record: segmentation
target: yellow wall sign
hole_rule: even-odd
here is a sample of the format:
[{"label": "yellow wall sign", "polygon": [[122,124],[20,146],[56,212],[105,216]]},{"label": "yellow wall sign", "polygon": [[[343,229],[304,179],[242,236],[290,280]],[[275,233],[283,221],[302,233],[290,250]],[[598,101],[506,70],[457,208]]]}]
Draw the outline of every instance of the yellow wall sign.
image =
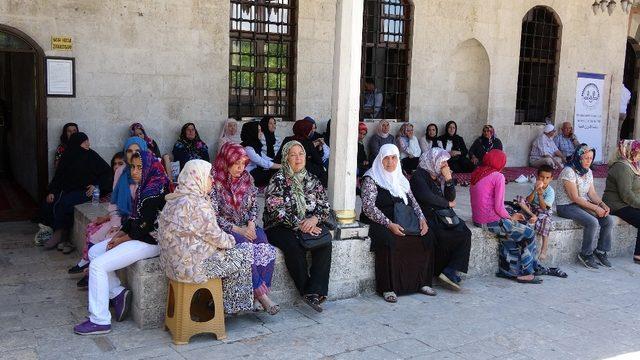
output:
[{"label": "yellow wall sign", "polygon": [[68,51],[72,50],[72,38],[69,36],[52,36],[51,39],[51,46],[52,50],[63,50]]}]

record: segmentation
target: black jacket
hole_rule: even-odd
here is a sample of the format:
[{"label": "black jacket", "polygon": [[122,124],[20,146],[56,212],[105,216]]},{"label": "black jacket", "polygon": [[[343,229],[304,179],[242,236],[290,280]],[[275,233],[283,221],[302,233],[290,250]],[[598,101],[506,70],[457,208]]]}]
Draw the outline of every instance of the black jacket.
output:
[{"label": "black jacket", "polygon": [[465,143],[463,138],[457,134],[452,136],[444,135],[437,138],[437,142],[438,140],[443,148],[446,149],[447,145],[447,141],[452,141],[452,146],[451,150],[460,151],[462,157],[466,157],[468,153],[468,150]]},{"label": "black jacket", "polygon": [[449,202],[454,201],[456,196],[455,184],[453,180],[446,182],[445,181],[444,192],[442,191],[439,183],[432,179],[431,175],[425,170],[419,167],[413,174],[410,182],[411,190],[420,206],[426,218],[429,219],[433,217],[433,211],[435,210],[449,208]]},{"label": "black jacket", "polygon": [[[469,150],[469,158],[475,156],[481,162],[484,156],[488,151],[484,149],[482,142],[482,137],[478,137],[474,142]],[[496,149],[503,150],[503,146],[499,138],[495,138],[491,149]]]},{"label": "black jacket", "polygon": [[159,213],[165,205],[165,194],[160,194],[162,195],[147,198],[142,202],[140,210],[140,215],[137,219],[129,218],[124,221],[122,225],[122,231],[126,233],[132,239],[155,245],[158,241],[149,234],[157,228],[156,220]]}]

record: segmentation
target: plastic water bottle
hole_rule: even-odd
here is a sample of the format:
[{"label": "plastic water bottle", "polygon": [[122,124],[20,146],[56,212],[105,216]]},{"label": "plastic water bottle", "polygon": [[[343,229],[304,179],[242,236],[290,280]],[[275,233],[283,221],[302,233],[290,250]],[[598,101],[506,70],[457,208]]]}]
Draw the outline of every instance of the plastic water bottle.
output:
[{"label": "plastic water bottle", "polygon": [[92,196],[92,204],[94,205],[98,205],[100,201],[100,190],[98,185],[94,185]]}]

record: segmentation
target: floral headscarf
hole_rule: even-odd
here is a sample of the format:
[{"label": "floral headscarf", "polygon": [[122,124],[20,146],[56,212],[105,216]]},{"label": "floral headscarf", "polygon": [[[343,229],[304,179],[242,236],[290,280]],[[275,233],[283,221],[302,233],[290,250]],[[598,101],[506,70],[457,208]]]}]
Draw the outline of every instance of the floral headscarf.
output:
[{"label": "floral headscarf", "polygon": [[442,176],[441,172],[442,164],[451,158],[449,152],[441,148],[434,147],[427,151],[423,152],[421,156],[420,155],[419,167],[427,171],[431,176],[441,178]]},{"label": "floral headscarf", "polygon": [[615,162],[621,162],[627,164],[632,170],[635,174],[640,176],[640,167],[638,163],[632,160],[640,153],[640,141],[636,140],[620,140],[618,144],[618,151],[617,158]]},{"label": "floral headscarf", "polygon": [[278,171],[281,171],[286,179],[291,182],[291,191],[297,206],[298,216],[299,219],[304,219],[306,214],[306,198],[304,190],[304,179],[307,174],[307,170],[303,167],[300,171],[296,172],[292,169],[288,161],[288,155],[291,148],[296,145],[301,148],[306,158],[306,151],[300,142],[293,140],[288,142],[283,146],[282,155],[282,168]]},{"label": "floral headscarf", "polygon": [[133,123],[130,127],[130,137],[136,137],[136,130],[139,129],[142,131],[144,141],[146,142],[148,148],[152,151],[154,150],[153,141],[153,139],[148,136],[142,124],[140,123]]},{"label": "floral headscarf", "polygon": [[484,156],[482,161],[482,165],[475,170],[473,172],[471,176],[471,186],[476,184],[485,177],[495,172],[502,171],[506,164],[506,154],[501,150],[497,149],[493,149],[488,152]]},{"label": "floral headscarf", "polygon": [[566,165],[573,168],[576,173],[582,176],[588,173],[589,168],[584,168],[581,163],[582,156],[589,152],[593,152],[594,160],[596,155],[595,150],[596,149],[590,148],[587,144],[583,143],[576,148],[573,156],[571,162]]},{"label": "floral headscarf", "polygon": [[252,177],[245,169],[238,179],[233,179],[230,174],[228,169],[236,162],[240,160],[244,160],[246,164],[250,161],[243,147],[239,144],[228,142],[223,145],[215,159],[213,167],[211,171],[215,181],[215,186],[220,196],[236,210],[242,206],[242,200],[247,192],[254,186]]},{"label": "floral headscarf", "polygon": [[169,179],[160,161],[150,151],[144,151],[140,153],[143,167],[140,183],[136,191],[131,218],[136,219],[140,217],[141,206],[146,199],[164,195],[168,188],[169,183]]}]

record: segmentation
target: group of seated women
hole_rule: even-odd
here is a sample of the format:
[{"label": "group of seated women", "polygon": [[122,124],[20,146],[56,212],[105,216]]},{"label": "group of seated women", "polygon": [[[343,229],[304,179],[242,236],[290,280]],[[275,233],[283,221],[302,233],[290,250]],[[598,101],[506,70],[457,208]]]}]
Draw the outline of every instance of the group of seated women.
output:
[{"label": "group of seated women", "polygon": [[[388,120],[381,120],[376,127],[376,133],[371,136],[368,144],[369,156],[363,155],[363,159],[358,162],[360,168],[365,161],[371,164],[384,144],[395,144],[399,150],[399,156],[402,169],[408,175],[418,168],[420,155],[435,147],[445,149],[450,157],[448,161],[449,167],[453,173],[469,173],[482,163],[484,155],[492,149],[503,149],[502,143],[496,136],[493,126],[485,125],[480,136],[476,138],[468,150],[463,138],[457,134],[457,124],[453,121],[449,121],[445,127],[445,133],[439,137],[437,125],[432,123],[427,126],[424,136],[418,137],[414,131],[414,126],[410,123],[404,123],[400,128],[396,136],[390,135],[390,124]],[[360,151],[364,152],[364,146]],[[363,134],[366,135],[366,128]]]}]

